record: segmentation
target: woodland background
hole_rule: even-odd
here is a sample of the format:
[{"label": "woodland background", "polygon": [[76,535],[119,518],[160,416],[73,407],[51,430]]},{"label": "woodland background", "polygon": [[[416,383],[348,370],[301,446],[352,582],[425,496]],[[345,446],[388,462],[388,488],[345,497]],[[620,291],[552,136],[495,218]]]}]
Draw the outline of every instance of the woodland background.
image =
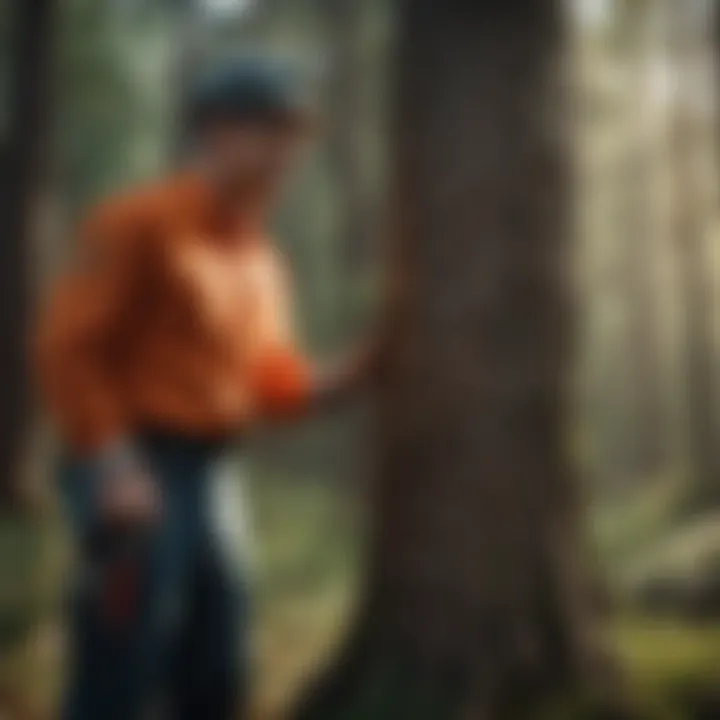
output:
[{"label": "woodland background", "polygon": [[[257,535],[257,718],[283,717],[318,666],[330,658],[359,605],[361,635],[378,636],[376,617],[404,630],[396,640],[367,640],[353,667],[391,656],[403,670],[369,702],[360,670],[345,695],[355,715],[309,703],[302,718],[525,718],[505,705],[508,688],[531,688],[546,717],[596,717],[574,693],[581,655],[549,648],[592,605],[617,677],[603,693],[632,706],[631,717],[685,720],[720,717],[720,357],[718,342],[720,206],[718,87],[720,16],[713,0],[535,0],[519,3],[407,0],[5,0],[0,7],[0,228],[0,366],[3,372],[0,435],[4,506],[0,534],[0,717],[48,717],[62,673],[60,613],[70,554],[47,470],[54,442],[36,411],[25,353],[27,329],[42,288],[71,256],[73,228],[87,206],[115,189],[157,174],[177,158],[176,112],[195,73],[215,57],[252,48],[270,48],[297,61],[314,85],[324,119],[318,143],[295,179],[277,219],[277,236],[292,261],[302,328],[310,349],[321,358],[342,347],[378,314],[391,314],[397,330],[395,389],[384,391],[381,442],[376,443],[371,408],[361,407],[287,431],[263,432],[253,439],[249,489]],[[542,595],[556,560],[530,558],[532,548],[569,515],[597,550],[573,559],[602,580],[592,599],[561,603]],[[503,654],[518,628],[529,628],[552,673]],[[444,568],[432,580],[408,567],[425,541]],[[451,656],[473,680],[453,695],[441,675]],[[399,273],[415,291],[389,311],[383,290]],[[423,712],[407,710],[423,681],[429,678],[438,706],[422,697]],[[478,619],[479,633],[472,652],[456,641]],[[393,492],[372,490],[374,476],[393,479]],[[573,498],[578,490],[589,506],[582,522]],[[552,540],[557,551],[576,548],[569,535]],[[374,581],[365,582],[364,559],[369,555]],[[499,392],[492,379],[502,376],[511,389]],[[505,562],[518,570],[517,578],[497,569]],[[373,612],[362,612],[368,584]]]}]

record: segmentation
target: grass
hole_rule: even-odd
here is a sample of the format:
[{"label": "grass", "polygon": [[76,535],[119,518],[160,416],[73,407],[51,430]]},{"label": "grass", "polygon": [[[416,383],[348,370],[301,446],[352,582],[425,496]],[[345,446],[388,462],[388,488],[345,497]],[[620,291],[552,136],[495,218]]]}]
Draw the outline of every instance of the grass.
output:
[{"label": "grass", "polygon": [[616,624],[613,633],[619,656],[625,667],[631,690],[643,717],[649,720],[697,720],[702,717],[697,709],[711,703],[717,711],[720,700],[720,625],[698,625],[680,624],[671,620],[658,621],[650,618],[625,618]]},{"label": "grass", "polygon": [[356,592],[356,570],[358,566],[358,535],[355,531],[357,519],[341,488],[305,481],[275,483],[260,480],[253,485],[260,555],[256,594],[258,604],[256,641],[257,655],[257,716],[263,720],[279,717],[308,677],[332,652],[334,646],[343,636]]}]

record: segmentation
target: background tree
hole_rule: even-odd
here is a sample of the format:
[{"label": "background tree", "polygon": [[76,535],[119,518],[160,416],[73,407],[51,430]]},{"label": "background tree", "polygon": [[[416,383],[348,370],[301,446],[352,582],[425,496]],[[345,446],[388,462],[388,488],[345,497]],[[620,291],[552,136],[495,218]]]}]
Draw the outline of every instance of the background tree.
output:
[{"label": "background tree", "polygon": [[340,238],[341,262],[346,279],[357,277],[358,264],[368,260],[372,220],[372,213],[368,194],[366,166],[367,156],[364,129],[367,123],[366,113],[367,103],[365,99],[367,84],[365,71],[363,38],[367,15],[362,4],[349,0],[321,0],[319,4],[320,15],[326,31],[328,52],[326,73],[327,77],[327,152],[331,175],[337,184],[336,213]]},{"label": "background tree", "polygon": [[567,286],[569,185],[562,66],[566,23],[561,2],[537,0],[520,4],[409,0],[401,5],[394,206],[397,288],[387,386],[380,399],[380,472],[374,496],[373,536],[367,596],[347,655],[297,715],[304,719],[349,717],[351,713],[374,718],[515,718],[540,699],[588,690],[589,671],[597,671],[593,593],[582,536],[575,474],[567,455],[567,382],[572,343],[572,305]]},{"label": "background tree", "polygon": [[16,0],[11,4],[8,109],[8,121],[0,153],[0,222],[3,228],[3,241],[0,245],[0,265],[5,275],[0,285],[0,345],[2,357],[3,399],[0,415],[0,502],[9,502],[20,479],[30,408],[28,389],[26,346],[31,295],[31,267],[38,203],[47,181],[51,109],[51,85],[54,60],[55,0],[40,0],[32,3]]},{"label": "background tree", "polygon": [[[32,406],[28,373],[27,346],[38,235],[45,196],[48,188],[53,109],[52,95],[57,3],[53,0],[39,0],[33,3],[15,0],[7,4],[3,22],[8,38],[8,51],[4,58],[6,85],[5,125],[0,143],[0,266],[2,273],[0,288],[0,369],[2,375],[2,407],[0,411],[0,588],[0,666],[5,662],[10,648],[17,648],[28,638],[38,617],[39,600],[37,570],[40,537],[37,519],[29,510],[27,501],[36,499],[30,494],[29,432]],[[8,687],[0,676],[0,697],[15,710],[25,704],[15,686]]]},{"label": "background tree", "polygon": [[707,192],[703,176],[703,148],[699,141],[704,109],[707,104],[707,90],[697,82],[702,76],[702,29],[705,25],[700,3],[675,3],[667,1],[667,29],[674,66],[674,91],[670,133],[673,180],[673,226],[681,292],[684,306],[686,407],[689,463],[693,485],[691,492],[693,508],[716,507],[720,501],[720,456],[717,384],[717,354],[715,344],[712,277],[709,270],[709,252],[703,207]]},{"label": "background tree", "polygon": [[657,125],[652,118],[653,105],[651,97],[653,78],[655,16],[653,0],[622,0],[616,20],[620,51],[626,68],[628,102],[625,109],[628,128],[620,171],[619,193],[622,257],[621,263],[625,304],[625,330],[627,371],[626,393],[630,422],[626,425],[628,449],[628,474],[633,477],[655,478],[666,469],[672,448],[667,397],[667,356],[658,291],[658,271],[663,233],[653,209],[658,197],[658,180]]}]

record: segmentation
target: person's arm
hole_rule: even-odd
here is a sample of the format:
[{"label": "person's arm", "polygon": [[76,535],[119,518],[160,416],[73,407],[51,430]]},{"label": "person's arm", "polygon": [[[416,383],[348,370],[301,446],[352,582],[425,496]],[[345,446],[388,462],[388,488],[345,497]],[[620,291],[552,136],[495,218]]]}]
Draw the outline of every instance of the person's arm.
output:
[{"label": "person's arm", "polygon": [[37,333],[37,354],[40,386],[49,411],[66,443],[76,455],[94,466],[107,491],[101,499],[109,513],[130,505],[147,492],[147,484],[138,480],[144,474],[141,461],[128,435],[127,420],[122,390],[119,385],[117,363],[135,319],[145,271],[142,229],[136,216],[120,203],[107,205],[92,214],[82,228],[73,265],[57,282],[41,313]]},{"label": "person's arm", "polygon": [[311,404],[315,409],[322,410],[332,408],[370,387],[375,372],[376,358],[376,348],[370,342],[358,346],[331,362],[316,368],[313,377],[311,392]]},{"label": "person's arm", "polygon": [[274,420],[305,415],[335,406],[363,388],[371,374],[372,352],[365,347],[329,364],[322,366],[312,364],[300,350],[295,336],[292,294],[288,270],[279,255],[273,255],[268,263],[262,286],[262,290],[255,320],[258,351],[254,365],[253,385],[261,416]]}]

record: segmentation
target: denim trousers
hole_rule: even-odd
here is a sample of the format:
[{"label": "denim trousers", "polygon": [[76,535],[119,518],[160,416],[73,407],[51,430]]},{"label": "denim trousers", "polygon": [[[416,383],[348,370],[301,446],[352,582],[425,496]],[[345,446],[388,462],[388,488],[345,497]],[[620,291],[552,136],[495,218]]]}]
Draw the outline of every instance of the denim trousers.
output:
[{"label": "denim trousers", "polygon": [[170,434],[147,433],[137,442],[162,495],[162,516],[156,526],[143,533],[109,532],[95,511],[98,481],[90,465],[70,458],[62,459],[59,475],[60,488],[78,550],[78,566],[70,603],[68,664],[61,720],[143,720],[148,717],[175,720],[225,720],[242,716],[247,700],[248,668],[248,604],[241,521],[235,514],[236,497],[231,486],[241,481],[225,443],[194,440]]}]

